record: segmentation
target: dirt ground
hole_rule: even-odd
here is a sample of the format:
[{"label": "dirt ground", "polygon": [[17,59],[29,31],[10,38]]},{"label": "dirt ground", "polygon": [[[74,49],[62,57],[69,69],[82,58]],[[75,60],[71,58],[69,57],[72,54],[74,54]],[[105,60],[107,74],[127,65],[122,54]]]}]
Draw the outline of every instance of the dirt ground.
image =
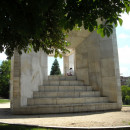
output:
[{"label": "dirt ground", "polygon": [[46,126],[51,127],[49,126],[53,126],[76,127],[100,127],[125,126],[130,126],[130,107],[123,107],[121,111],[107,112],[98,112],[80,113],[62,114],[55,114],[37,115],[12,115],[10,109],[9,110],[10,104],[8,103],[4,103],[6,104],[0,104],[0,122],[7,123],[22,124],[35,125],[42,126]]}]

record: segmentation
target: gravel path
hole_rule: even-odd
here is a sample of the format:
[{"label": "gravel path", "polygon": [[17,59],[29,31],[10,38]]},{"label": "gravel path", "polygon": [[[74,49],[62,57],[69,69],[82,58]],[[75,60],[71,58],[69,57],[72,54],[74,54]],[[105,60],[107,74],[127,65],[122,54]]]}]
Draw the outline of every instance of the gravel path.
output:
[{"label": "gravel path", "polygon": [[8,123],[21,124],[35,125],[44,126],[56,126],[73,127],[101,127],[118,126],[122,126],[129,125],[130,127],[130,107],[124,107],[123,106],[122,111],[108,112],[96,112],[82,113],[64,114],[58,114],[34,115],[12,115],[9,108],[10,106],[9,102],[4,104],[0,104],[0,122]]}]

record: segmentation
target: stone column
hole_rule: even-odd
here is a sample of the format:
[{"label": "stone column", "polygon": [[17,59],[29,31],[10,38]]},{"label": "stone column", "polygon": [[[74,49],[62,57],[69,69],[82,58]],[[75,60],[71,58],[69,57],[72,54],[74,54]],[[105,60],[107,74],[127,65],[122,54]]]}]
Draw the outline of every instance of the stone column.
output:
[{"label": "stone column", "polygon": [[20,107],[21,99],[21,95],[20,90],[21,92],[20,83],[21,67],[21,57],[15,49],[15,51],[13,57],[11,59],[11,85],[10,92],[11,104],[11,108],[12,112],[13,112],[19,109]]},{"label": "stone column", "polygon": [[106,38],[108,37],[102,38],[100,36],[99,41],[100,39],[101,58],[101,69],[102,85],[102,94],[109,97],[109,101],[112,102],[117,102],[118,104],[118,108],[120,109],[122,104],[121,95],[120,79],[119,70],[118,53],[117,49],[116,32],[114,28],[113,33],[114,34],[110,36],[112,37]]},{"label": "stone column", "polygon": [[64,56],[63,58],[64,66],[64,74],[66,77],[67,74],[68,69],[69,71],[69,57],[68,56]]},{"label": "stone column", "polygon": [[87,37],[82,41],[76,49],[76,72],[77,78],[84,81],[86,85],[87,84],[88,84],[92,86],[93,90],[100,90],[102,96],[106,96],[109,98],[109,102],[113,102],[117,103],[117,109],[121,109],[122,100],[121,99],[121,93],[119,71],[118,55],[117,48],[116,34],[115,30],[112,31],[114,31],[112,35],[108,38],[109,37],[105,37],[103,38],[95,32],[93,32]]},{"label": "stone column", "polygon": [[72,68],[75,73],[75,53],[71,53],[73,54],[69,55],[69,68]]}]

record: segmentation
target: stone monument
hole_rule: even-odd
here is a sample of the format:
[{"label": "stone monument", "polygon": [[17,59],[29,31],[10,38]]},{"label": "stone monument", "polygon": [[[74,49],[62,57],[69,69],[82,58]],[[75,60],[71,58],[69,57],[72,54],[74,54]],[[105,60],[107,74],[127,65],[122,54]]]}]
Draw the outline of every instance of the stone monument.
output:
[{"label": "stone monument", "polygon": [[[96,31],[91,32],[91,33],[86,30],[80,31],[72,31],[69,35],[67,40],[71,42],[71,44],[68,49],[72,50],[70,53],[63,56],[64,60],[64,76],[48,76],[47,71],[48,73],[48,55],[42,51],[37,52],[39,53],[32,52],[28,54],[22,53],[24,54],[20,55],[15,51],[14,55],[11,60],[11,109],[14,114],[33,114],[56,113],[81,112],[93,111],[116,110],[121,110],[122,105],[120,83],[119,71],[118,54],[117,47],[116,34],[115,29],[112,35],[108,39],[108,37],[101,38],[101,36],[96,33]],[[73,68],[74,72],[74,76],[66,76],[66,69]]]}]

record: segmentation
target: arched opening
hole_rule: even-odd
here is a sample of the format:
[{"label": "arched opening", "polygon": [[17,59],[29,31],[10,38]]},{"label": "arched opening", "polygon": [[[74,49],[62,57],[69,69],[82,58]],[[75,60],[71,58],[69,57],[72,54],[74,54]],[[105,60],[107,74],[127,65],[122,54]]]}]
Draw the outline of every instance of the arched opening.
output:
[{"label": "arched opening", "polygon": [[[67,71],[68,72],[70,68],[72,68],[74,72],[74,76],[75,74],[75,67],[76,69],[75,64],[75,50],[73,49],[69,49],[70,51],[70,53],[63,54],[63,57],[61,58],[57,57],[57,58],[61,72],[61,75],[67,75]],[[50,74],[51,68],[53,63],[55,59],[54,54],[50,55],[48,57],[48,77]]]}]

